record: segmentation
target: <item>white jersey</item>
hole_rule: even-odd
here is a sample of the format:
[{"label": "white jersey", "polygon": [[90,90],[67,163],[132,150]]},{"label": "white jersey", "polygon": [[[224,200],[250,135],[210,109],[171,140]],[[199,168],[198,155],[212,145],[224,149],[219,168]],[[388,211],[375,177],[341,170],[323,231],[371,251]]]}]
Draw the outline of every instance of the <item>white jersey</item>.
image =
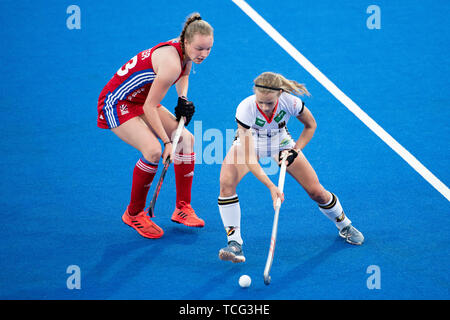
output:
[{"label": "white jersey", "polygon": [[[295,142],[286,129],[286,125],[291,116],[296,117],[302,113],[304,108],[304,102],[299,98],[293,95],[283,92],[279,98],[271,118],[267,117],[257,104],[255,95],[249,96],[240,103],[236,111],[236,122],[247,129],[251,129],[254,139],[257,153],[259,157],[265,157],[275,155],[281,150],[289,149],[294,147]],[[237,137],[235,144],[241,143]]]}]

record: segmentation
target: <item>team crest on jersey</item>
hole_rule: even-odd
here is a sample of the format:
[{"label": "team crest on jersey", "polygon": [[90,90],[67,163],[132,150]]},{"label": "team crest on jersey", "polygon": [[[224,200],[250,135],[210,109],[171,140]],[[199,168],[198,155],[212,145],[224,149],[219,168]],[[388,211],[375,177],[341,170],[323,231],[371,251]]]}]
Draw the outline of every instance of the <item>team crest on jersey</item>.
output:
[{"label": "team crest on jersey", "polygon": [[255,124],[261,127],[262,127],[264,126],[266,121],[263,120],[259,118],[256,118]]},{"label": "team crest on jersey", "polygon": [[281,110],[278,114],[274,119],[277,123],[283,118],[286,113],[284,110]]}]

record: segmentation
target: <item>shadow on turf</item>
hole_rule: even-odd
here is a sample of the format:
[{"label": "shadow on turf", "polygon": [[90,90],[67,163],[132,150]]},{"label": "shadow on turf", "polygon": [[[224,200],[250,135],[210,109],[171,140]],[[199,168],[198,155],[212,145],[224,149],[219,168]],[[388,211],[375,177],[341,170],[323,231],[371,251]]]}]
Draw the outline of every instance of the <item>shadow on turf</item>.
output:
[{"label": "shadow on turf", "polygon": [[[230,267],[222,273],[214,272],[215,276],[208,278],[206,282],[202,285],[191,291],[184,296],[181,300],[191,300],[194,296],[196,300],[203,300],[210,293],[212,284],[224,284],[224,279],[234,278],[239,271],[241,266],[238,264],[228,266]],[[234,298],[229,298],[232,299]]]},{"label": "shadow on turf", "polygon": [[[287,272],[281,277],[277,280],[281,283],[288,283],[293,284],[298,283],[309,276],[320,265],[326,262],[327,259],[334,255],[338,255],[341,251],[346,250],[350,250],[357,247],[348,244],[343,241],[343,239],[336,237],[335,239],[329,246],[318,252],[313,256],[307,257],[305,256],[301,257],[302,263],[296,266]],[[281,289],[276,293],[278,293],[283,290],[284,286],[280,286]]]},{"label": "shadow on turf", "polygon": [[100,249],[98,253],[92,260],[98,261],[92,266],[80,265],[82,281],[81,290],[69,290],[66,285],[67,274],[61,272],[61,278],[55,279],[49,279],[48,283],[38,288],[26,289],[28,290],[20,289],[0,296],[1,300],[16,299],[31,299],[36,300],[57,299],[70,300],[84,299],[101,300],[110,298],[132,279],[147,269],[153,260],[157,259],[164,251],[169,250],[173,244],[182,244],[188,246],[196,242],[198,238],[198,230],[190,228],[174,225],[175,226],[166,227],[164,236],[160,239],[146,239],[136,234],[135,239],[122,242],[118,239],[112,239],[110,244]]},{"label": "shadow on turf", "polygon": [[196,242],[198,237],[198,232],[192,228],[176,226],[165,227],[163,237],[159,239],[145,239],[141,237],[133,241],[121,244],[110,245],[105,250],[100,261],[86,277],[86,283],[90,276],[94,279],[90,286],[85,286],[86,291],[90,291],[89,299],[107,299],[114,292],[119,292],[122,285],[128,282],[143,271],[149,268],[153,260],[158,259],[161,254],[166,250],[170,251],[173,244],[179,245],[182,244],[188,246]]}]

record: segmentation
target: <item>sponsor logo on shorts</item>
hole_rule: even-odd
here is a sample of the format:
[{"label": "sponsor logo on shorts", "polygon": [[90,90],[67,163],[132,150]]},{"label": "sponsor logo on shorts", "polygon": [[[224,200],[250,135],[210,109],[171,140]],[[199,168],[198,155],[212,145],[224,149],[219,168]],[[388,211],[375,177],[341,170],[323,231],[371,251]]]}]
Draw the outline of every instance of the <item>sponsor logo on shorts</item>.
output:
[{"label": "sponsor logo on shorts", "polygon": [[286,139],[288,138],[284,139],[280,142],[280,147],[283,147],[289,144],[290,143],[290,139]]}]

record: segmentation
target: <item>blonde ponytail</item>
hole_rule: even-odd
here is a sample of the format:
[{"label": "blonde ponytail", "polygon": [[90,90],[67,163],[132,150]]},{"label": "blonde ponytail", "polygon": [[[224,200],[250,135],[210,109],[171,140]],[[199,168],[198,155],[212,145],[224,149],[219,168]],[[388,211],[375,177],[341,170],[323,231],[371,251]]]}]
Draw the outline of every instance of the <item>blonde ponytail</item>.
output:
[{"label": "blonde ponytail", "polygon": [[270,90],[281,91],[290,93],[299,96],[305,95],[310,96],[310,94],[304,85],[297,82],[293,80],[288,80],[282,75],[277,73],[271,72],[264,72],[257,77],[254,81],[254,90],[259,90],[263,92],[270,92]]}]

